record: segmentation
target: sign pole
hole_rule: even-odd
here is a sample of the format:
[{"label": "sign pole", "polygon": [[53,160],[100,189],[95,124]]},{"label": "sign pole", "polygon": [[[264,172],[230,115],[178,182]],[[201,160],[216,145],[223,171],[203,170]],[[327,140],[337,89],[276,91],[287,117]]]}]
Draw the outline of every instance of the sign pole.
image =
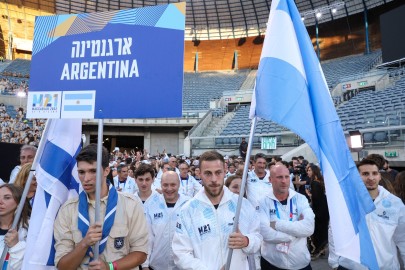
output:
[{"label": "sign pole", "polygon": [[[251,129],[249,137],[249,142],[246,155],[243,173],[241,186],[236,209],[234,223],[233,228],[233,232],[236,232],[238,228],[239,224],[239,219],[242,203],[243,198],[244,196],[247,179],[248,168],[252,149],[253,143],[253,139],[256,126],[257,122],[257,117],[253,117],[252,122]],[[229,248],[225,270],[230,270],[231,261],[233,252],[233,249]]]},{"label": "sign pole", "polygon": [[[25,185],[21,199],[16,210],[16,213],[14,217],[12,225],[10,229],[17,229],[18,222],[21,216],[22,212],[29,190],[36,167],[39,162],[39,160],[41,157],[44,147],[45,147],[46,139],[48,135],[49,128],[51,124],[52,119],[48,119],[43,132],[42,138],[39,143],[38,148],[29,173],[27,181]],[[3,269],[4,261],[9,249],[7,245],[4,242],[4,247],[2,255],[0,261],[0,269]]]},{"label": "sign pole", "polygon": [[[101,184],[103,173],[102,162],[102,158],[103,136],[103,119],[99,119],[98,124],[98,131],[97,152],[97,169],[96,182],[95,203],[95,222],[100,224],[101,220],[100,216]],[[94,256],[94,260],[97,260],[99,257],[99,248],[100,242],[98,241],[95,245],[93,250]]]}]

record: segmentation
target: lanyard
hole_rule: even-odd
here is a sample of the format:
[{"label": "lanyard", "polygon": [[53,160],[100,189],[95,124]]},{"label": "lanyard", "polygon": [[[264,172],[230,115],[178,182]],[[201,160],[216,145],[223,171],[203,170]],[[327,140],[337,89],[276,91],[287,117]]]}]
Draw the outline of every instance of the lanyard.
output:
[{"label": "lanyard", "polygon": [[[292,221],[293,217],[293,208],[292,197],[290,200],[290,209],[289,220]],[[278,209],[278,208],[276,200],[273,200],[275,208],[276,214],[278,219],[280,219],[280,215]]]},{"label": "lanyard", "polygon": [[[122,189],[124,190],[126,185],[127,179],[124,181],[123,180],[124,186]],[[118,178],[117,188],[120,188],[120,183],[123,183],[119,181],[119,180]]]},{"label": "lanyard", "polygon": [[183,180],[186,180],[186,185],[188,188],[188,182],[189,178],[188,175],[186,179],[182,179],[180,178],[181,185],[184,186]]}]

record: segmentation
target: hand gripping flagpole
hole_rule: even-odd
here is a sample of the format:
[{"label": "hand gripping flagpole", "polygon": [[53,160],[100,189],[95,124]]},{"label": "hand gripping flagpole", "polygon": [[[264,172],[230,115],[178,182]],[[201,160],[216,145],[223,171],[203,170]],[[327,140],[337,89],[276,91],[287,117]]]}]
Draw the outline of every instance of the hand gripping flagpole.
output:
[{"label": "hand gripping flagpole", "polygon": [[[249,138],[249,142],[247,150],[246,155],[241,185],[235,215],[233,228],[233,232],[236,232],[239,226],[239,218],[242,204],[243,196],[244,198],[245,189],[247,178],[248,169],[253,143],[253,139],[256,126],[258,120],[256,116],[252,120],[251,128]],[[229,248],[225,270],[229,270],[230,268],[233,251],[233,249]]]},{"label": "hand gripping flagpole", "polygon": [[[52,120],[48,119],[43,132],[42,137],[38,146],[38,148],[32,164],[31,169],[29,173],[27,181],[24,188],[22,196],[17,208],[16,213],[14,217],[12,225],[10,229],[17,229],[18,222],[21,216],[24,205],[29,191],[36,167],[39,162],[39,160],[41,157],[48,135],[49,128],[51,124]],[[0,269],[3,269],[4,261],[9,249],[7,245],[4,245],[4,247],[0,262]]]},{"label": "hand gripping flagpole", "polygon": [[[103,136],[103,119],[99,119],[98,126],[98,132],[97,153],[97,169],[96,182],[95,203],[95,222],[99,224],[101,220],[100,215],[100,211],[101,189],[101,183],[103,174],[102,163],[102,158]],[[94,247],[93,252],[94,256],[94,260],[97,260],[99,257],[99,249],[100,241],[97,241]]]}]

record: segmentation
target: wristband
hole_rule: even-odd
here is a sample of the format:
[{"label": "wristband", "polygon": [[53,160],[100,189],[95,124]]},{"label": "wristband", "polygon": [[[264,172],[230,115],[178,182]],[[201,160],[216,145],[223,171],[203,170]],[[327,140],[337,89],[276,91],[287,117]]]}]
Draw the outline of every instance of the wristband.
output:
[{"label": "wristband", "polygon": [[112,262],[108,262],[109,268],[109,270],[114,270],[114,267]]},{"label": "wristband", "polygon": [[114,261],[112,262],[113,266],[113,270],[118,270],[118,265],[116,261]]}]

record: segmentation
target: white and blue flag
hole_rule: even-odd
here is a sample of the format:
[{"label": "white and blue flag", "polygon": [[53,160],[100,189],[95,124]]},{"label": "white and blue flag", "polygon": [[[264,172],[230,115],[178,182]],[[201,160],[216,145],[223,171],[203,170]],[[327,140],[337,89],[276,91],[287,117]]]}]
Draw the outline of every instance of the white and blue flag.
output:
[{"label": "white and blue flag", "polygon": [[53,233],[53,225],[60,206],[68,199],[78,196],[79,192],[80,182],[78,177],[75,157],[79,152],[81,148],[81,119],[50,119],[47,123],[47,130],[45,135],[42,139],[44,144],[43,151],[37,153],[38,157],[38,164],[33,164],[33,168],[36,168],[37,189],[36,191],[27,239],[27,246],[23,264],[23,269],[35,270],[38,269],[55,269],[54,265],[54,254],[55,256]]},{"label": "white and blue flag", "polygon": [[308,34],[293,0],[273,0],[257,76],[251,111],[251,115],[273,121],[290,129],[306,141],[315,153],[320,163],[324,175],[332,230],[337,254],[366,266],[370,269],[378,269],[377,261],[365,218],[366,214],[374,210],[374,204],[362,181],[349,151],[339,118],[334,107],[321,67]]}]

